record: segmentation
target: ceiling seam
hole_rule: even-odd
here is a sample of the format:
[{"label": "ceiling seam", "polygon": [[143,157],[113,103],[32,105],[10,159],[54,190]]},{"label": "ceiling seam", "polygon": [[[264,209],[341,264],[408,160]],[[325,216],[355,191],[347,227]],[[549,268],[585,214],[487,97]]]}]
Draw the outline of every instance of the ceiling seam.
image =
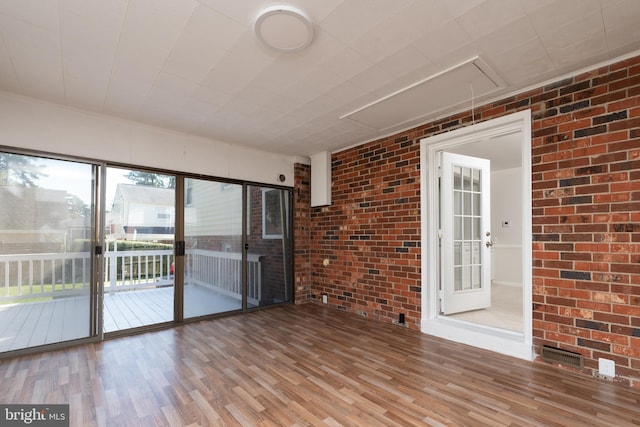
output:
[{"label": "ceiling seam", "polygon": [[126,7],[120,27],[118,34],[118,38],[111,63],[111,67],[109,73],[109,80],[107,84],[102,103],[101,111],[105,112],[107,99],[110,92],[112,83],[114,70],[117,56],[119,51],[124,28],[129,12],[130,3],[127,2]]}]

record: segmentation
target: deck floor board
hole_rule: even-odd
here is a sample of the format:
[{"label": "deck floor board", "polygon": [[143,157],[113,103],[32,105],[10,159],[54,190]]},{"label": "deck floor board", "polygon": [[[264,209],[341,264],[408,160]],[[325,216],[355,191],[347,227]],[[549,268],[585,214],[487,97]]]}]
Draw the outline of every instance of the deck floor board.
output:
[{"label": "deck floor board", "polygon": [[[88,337],[90,333],[89,320],[89,312],[90,300],[88,296],[78,296],[55,299],[47,301],[24,303],[0,306],[0,352],[3,352]],[[103,328],[105,333],[173,321],[174,295],[173,287],[162,287],[153,289],[110,293],[104,295]],[[241,309],[241,304],[239,300],[218,294],[201,286],[185,286],[185,318],[195,317],[215,313],[224,312]]]}]

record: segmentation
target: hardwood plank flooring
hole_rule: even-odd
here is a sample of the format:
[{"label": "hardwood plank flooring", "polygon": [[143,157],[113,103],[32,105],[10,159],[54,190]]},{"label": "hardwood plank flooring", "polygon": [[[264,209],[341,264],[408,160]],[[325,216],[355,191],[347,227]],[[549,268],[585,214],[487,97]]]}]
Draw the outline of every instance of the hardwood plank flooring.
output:
[{"label": "hardwood plank flooring", "polygon": [[171,329],[78,346],[64,350],[0,360],[0,403],[70,403],[71,426],[319,426],[406,426],[413,425],[450,426],[640,426],[640,391],[623,385],[572,373],[541,363],[531,363],[435,338],[394,325],[383,324],[316,305],[282,307],[185,325]]}]

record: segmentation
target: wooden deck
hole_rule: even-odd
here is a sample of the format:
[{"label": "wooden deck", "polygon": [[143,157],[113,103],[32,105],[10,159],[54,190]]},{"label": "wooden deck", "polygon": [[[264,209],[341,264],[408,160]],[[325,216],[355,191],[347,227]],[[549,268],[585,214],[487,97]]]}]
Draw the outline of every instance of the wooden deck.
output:
[{"label": "wooden deck", "polygon": [[[104,295],[104,332],[110,332],[171,321],[173,320],[173,286],[155,289],[109,294]],[[185,290],[185,301],[184,314],[185,318],[195,317],[214,313],[218,313],[241,309],[241,301],[227,296],[217,294],[203,287],[194,285],[186,285]]]},{"label": "wooden deck", "polygon": [[180,326],[175,328],[74,347],[58,351],[3,360],[0,364],[0,400],[3,404],[22,403],[69,404],[71,426],[420,426],[585,426],[620,427],[640,425],[640,392],[627,386],[570,372],[541,363],[532,363],[432,337],[395,325],[381,323],[316,305],[286,306]]},{"label": "wooden deck", "polygon": [[[89,296],[83,296],[55,299],[51,301],[17,304],[0,306],[0,352],[2,352],[87,337],[89,333]],[[126,329],[144,326],[173,320],[173,286],[153,289],[119,292],[104,295],[104,329],[105,333]],[[189,285],[185,287],[185,318],[240,309],[241,305],[239,300],[214,293],[200,286]]]},{"label": "wooden deck", "polygon": [[89,309],[90,305],[89,296],[83,296],[55,299],[51,301],[42,302],[24,303],[0,306],[0,352],[13,350],[87,337],[89,332]]}]

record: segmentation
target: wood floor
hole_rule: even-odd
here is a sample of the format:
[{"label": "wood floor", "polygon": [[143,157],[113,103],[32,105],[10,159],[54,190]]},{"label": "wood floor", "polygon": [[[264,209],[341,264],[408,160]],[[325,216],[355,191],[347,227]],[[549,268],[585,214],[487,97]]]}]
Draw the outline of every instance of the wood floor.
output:
[{"label": "wood floor", "polygon": [[182,426],[186,425],[303,426],[409,426],[413,425],[454,426],[640,426],[640,391],[619,384],[582,376],[539,363],[531,363],[441,340],[402,327],[375,322],[310,304],[302,306],[289,306],[185,325],[180,327],[56,351],[0,361],[0,403],[70,403],[71,426]]}]

